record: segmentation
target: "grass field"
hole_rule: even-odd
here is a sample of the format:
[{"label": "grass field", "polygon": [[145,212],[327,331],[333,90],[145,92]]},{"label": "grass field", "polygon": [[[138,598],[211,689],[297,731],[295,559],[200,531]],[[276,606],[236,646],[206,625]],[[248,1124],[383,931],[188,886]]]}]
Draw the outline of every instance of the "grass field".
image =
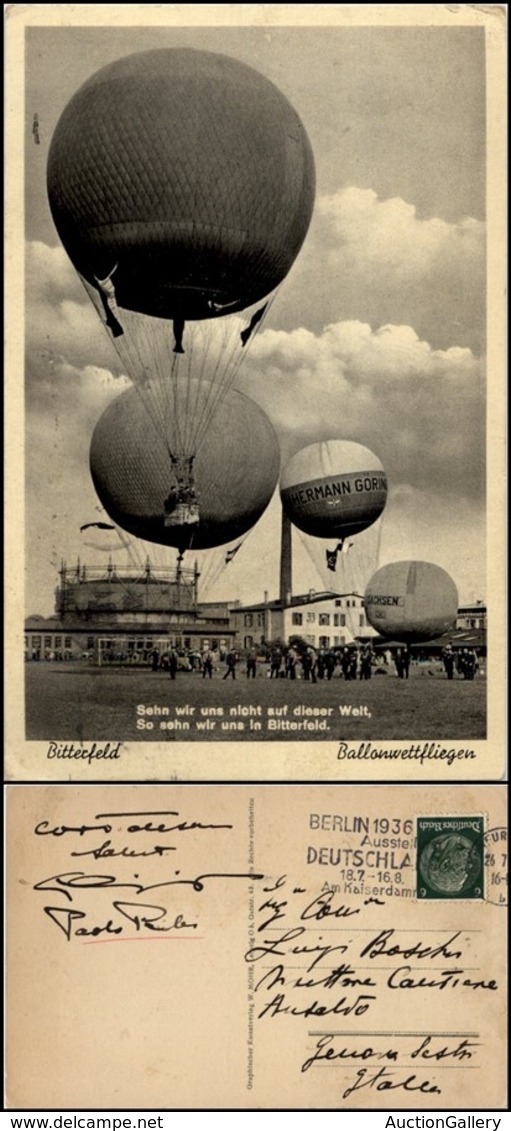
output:
[{"label": "grass field", "polygon": [[[486,736],[486,677],[480,673],[472,683],[458,678],[449,683],[440,664],[412,665],[408,682],[397,678],[393,670],[363,682],[347,682],[337,677],[314,684],[298,680],[269,680],[263,667],[249,682],[241,665],[235,681],[222,679],[224,668],[206,680],[197,672],[179,672],[173,682],[166,673],[134,668],[94,668],[85,663],[39,663],[26,664],[26,738],[35,740],[186,741],[221,741],[253,739],[307,741],[327,740],[480,739]],[[308,728],[290,729],[288,723],[308,723]],[[284,729],[272,729],[271,723],[284,724]]]}]

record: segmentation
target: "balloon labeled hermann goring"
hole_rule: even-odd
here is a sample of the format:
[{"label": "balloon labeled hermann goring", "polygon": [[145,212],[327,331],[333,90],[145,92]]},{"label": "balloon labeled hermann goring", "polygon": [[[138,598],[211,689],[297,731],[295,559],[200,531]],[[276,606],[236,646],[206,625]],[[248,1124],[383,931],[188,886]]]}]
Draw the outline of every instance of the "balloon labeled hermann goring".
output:
[{"label": "balloon labeled hermann goring", "polygon": [[410,643],[424,641],[442,635],[452,629],[456,618],[458,606],[458,593],[455,583],[445,570],[431,562],[406,560],[388,564],[379,569],[370,580],[363,595],[368,622],[384,637]]},{"label": "balloon labeled hermann goring", "polygon": [[341,541],[364,530],[373,524],[383,512],[387,497],[387,479],[380,461],[371,451],[358,443],[336,439],[315,443],[302,449],[292,457],[282,472],[280,486],[283,509],[290,519],[304,533],[319,538],[334,538]]},{"label": "balloon labeled hermann goring", "polygon": [[[195,470],[195,489],[199,512],[199,522],[172,526],[166,523],[160,502],[168,490],[168,451],[158,429],[140,413],[136,392],[130,389],[111,403],[98,422],[93,434],[90,451],[91,474],[98,497],[110,518],[124,530],[144,540],[177,548],[181,554],[188,550],[201,550],[225,544],[245,534],[258,520],[269,503],[278,481],[280,458],[277,438],[269,420],[256,403],[241,393],[231,390],[219,406],[196,459]],[[176,398],[187,396],[187,383],[176,387]]]},{"label": "balloon labeled hermann goring", "polygon": [[[108,65],[88,79],[65,107],[53,136],[48,161],[48,195],[57,232],[118,352],[121,362],[167,448],[166,523],[168,527],[199,523],[201,504],[194,500],[196,457],[218,406],[236,378],[241,363],[267,313],[270,301],[298,254],[309,225],[314,201],[315,177],[312,150],[300,118],[282,93],[257,71],[231,57],[184,48],[137,52]],[[177,421],[174,386],[188,383],[188,396],[178,398]],[[175,425],[171,443],[165,428],[170,415]]]}]

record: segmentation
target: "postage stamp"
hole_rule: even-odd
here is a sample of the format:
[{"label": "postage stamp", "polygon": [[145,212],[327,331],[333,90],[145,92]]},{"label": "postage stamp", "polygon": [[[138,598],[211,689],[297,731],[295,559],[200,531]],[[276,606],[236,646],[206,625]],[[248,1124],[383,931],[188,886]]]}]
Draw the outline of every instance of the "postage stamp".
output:
[{"label": "postage stamp", "polygon": [[469,817],[445,817],[417,818],[417,896],[421,899],[484,899],[484,820],[483,816]]}]

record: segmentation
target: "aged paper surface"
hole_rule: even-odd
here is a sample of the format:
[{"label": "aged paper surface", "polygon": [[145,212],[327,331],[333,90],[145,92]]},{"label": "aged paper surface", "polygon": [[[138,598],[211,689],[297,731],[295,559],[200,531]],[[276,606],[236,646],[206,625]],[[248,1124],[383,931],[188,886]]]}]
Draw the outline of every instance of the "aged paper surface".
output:
[{"label": "aged paper surface", "polygon": [[[504,769],[504,567],[503,164],[505,16],[499,6],[384,5],[94,6],[11,5],[8,11],[7,395],[7,772],[10,780],[233,780],[500,779]],[[223,679],[225,663],[217,664],[211,682],[195,672],[178,671],[174,684],[163,671],[99,663],[98,625],[81,620],[80,653],[67,657],[68,621],[54,621],[54,588],[66,578],[85,583],[84,570],[123,571],[128,609],[134,568],[143,576],[146,552],[157,568],[161,546],[129,541],[118,527],[113,551],[108,539],[109,516],[99,504],[88,469],[91,437],[102,413],[129,384],[56,234],[45,193],[47,157],[57,121],[76,90],[98,69],[134,52],[161,47],[205,49],[241,60],[275,83],[297,109],[309,136],[316,164],[316,199],[310,231],[239,376],[238,389],[258,402],[278,434],[282,463],[299,448],[333,434],[373,449],[388,473],[389,495],[384,518],[325,575],[325,542],[319,544],[323,574],[312,561],[314,546],[293,533],[293,592],[310,598],[287,628],[341,649],[343,624],[360,633],[361,594],[376,565],[403,559],[431,561],[452,575],[467,616],[465,640],[477,639],[479,605],[488,611],[487,642],[474,680],[447,679],[438,655],[413,660],[409,684],[398,679],[391,663],[368,683],[345,682],[338,664],[332,681],[271,683],[264,655],[257,655],[257,680],[248,682],[240,662],[236,681]],[[240,615],[237,640],[250,651],[254,621],[279,593],[280,514],[278,492],[228,568],[225,545],[199,563],[202,599],[227,603],[260,609]],[[488,397],[481,392],[488,325]],[[152,624],[142,644],[147,653],[159,644]],[[314,617],[331,621],[319,638]],[[332,595],[322,612],[321,592]]]},{"label": "aged paper surface", "polygon": [[506,798],[503,786],[380,786],[159,786],[8,786],[8,1105],[12,1108],[141,1108],[500,1109],[506,1105]]}]

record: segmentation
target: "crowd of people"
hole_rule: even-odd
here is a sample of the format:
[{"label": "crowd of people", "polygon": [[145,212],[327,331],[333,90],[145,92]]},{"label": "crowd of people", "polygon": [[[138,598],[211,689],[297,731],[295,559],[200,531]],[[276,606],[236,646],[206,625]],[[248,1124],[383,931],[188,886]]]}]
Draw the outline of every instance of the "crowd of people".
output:
[{"label": "crowd of people", "polygon": [[462,648],[458,651],[454,650],[449,643],[442,652],[442,658],[444,667],[448,680],[453,680],[455,671],[465,680],[473,680],[479,668],[478,657],[476,651],[472,648]]},{"label": "crowd of people", "polygon": [[[373,675],[395,671],[398,678],[409,679],[412,654],[409,646],[405,645],[376,651],[369,642],[363,645],[331,649],[315,649],[311,646],[276,646],[264,652],[253,649],[241,653],[232,648],[224,652],[209,649],[190,655],[188,669],[202,672],[202,678],[212,678],[214,671],[220,671],[223,679],[235,679],[240,673],[250,679],[264,673],[271,679],[302,680],[306,682],[329,681],[334,677],[350,681],[371,679]],[[462,679],[472,680],[480,667],[475,650],[467,648],[456,651],[448,644],[441,656],[447,679],[453,679],[455,671]],[[168,669],[173,679],[177,670],[177,654],[172,651],[153,661],[153,670]]]},{"label": "crowd of people", "polygon": [[316,650],[311,647],[304,647],[273,648],[269,656],[269,678],[287,678],[293,680],[299,677],[306,681],[331,680],[335,675],[346,680],[367,679],[371,678],[376,659],[370,644],[359,648],[327,649]]},{"label": "crowd of people", "polygon": [[[270,648],[253,648],[240,652],[233,647],[222,650],[205,647],[201,650],[167,648],[164,652],[155,647],[137,651],[117,651],[111,648],[102,653],[102,663],[133,664],[148,666],[155,672],[165,672],[174,680],[178,672],[197,672],[205,679],[212,679],[214,673],[220,672],[222,679],[235,679],[241,672],[248,680],[265,673],[271,679],[302,680],[306,682],[329,681],[334,677],[350,681],[371,679],[373,675],[394,672],[400,680],[409,678],[412,655],[408,644],[375,650],[370,643],[340,647],[316,649],[302,641],[288,645],[276,645]],[[440,659],[448,681],[456,677],[472,681],[479,670],[479,658],[474,648],[455,649],[449,642],[442,651]],[[33,650],[25,659],[64,660],[72,658],[71,651]],[[417,664],[432,663],[427,653],[417,653],[412,657]],[[89,652],[83,658],[92,658]]]}]

